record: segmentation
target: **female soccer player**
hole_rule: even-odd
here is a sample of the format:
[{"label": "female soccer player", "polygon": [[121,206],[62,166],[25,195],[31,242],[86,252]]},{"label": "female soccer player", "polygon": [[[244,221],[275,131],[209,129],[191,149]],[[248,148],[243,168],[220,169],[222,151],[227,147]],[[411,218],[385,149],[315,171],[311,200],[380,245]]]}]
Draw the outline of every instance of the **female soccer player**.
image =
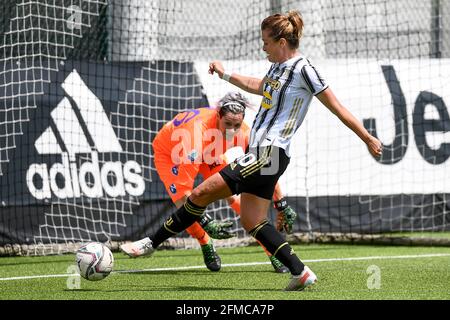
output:
[{"label": "female soccer player", "polygon": [[[199,173],[206,179],[226,166],[233,152],[239,149],[243,155],[248,145],[249,127],[243,122],[246,108],[250,103],[244,96],[236,92],[229,92],[218,103],[218,108],[202,108],[186,111],[176,115],[174,119],[165,124],[153,140],[154,160],[156,170],[168,193],[177,208],[181,208],[192,191],[196,177]],[[206,217],[200,222],[195,222],[185,230],[193,237],[197,239],[201,247],[205,264],[210,271],[219,271],[221,267],[221,260],[214,247],[213,242],[208,233],[215,238],[228,238],[233,236],[225,229],[233,224],[220,223]],[[291,226],[296,215],[283,199],[281,189],[277,186],[274,195],[274,202],[277,209],[290,217]],[[266,252],[276,272],[282,273],[290,271],[279,261],[267,251]],[[240,215],[240,197],[229,197],[227,200],[234,211]]]},{"label": "female soccer player", "polygon": [[382,143],[370,134],[358,120],[340,103],[324,80],[307,58],[298,52],[299,43],[303,29],[303,19],[298,11],[289,11],[286,15],[274,14],[264,19],[261,24],[261,30],[263,49],[272,65],[264,78],[260,79],[232,73],[226,73],[221,63],[216,61],[210,63],[208,71],[212,74],[217,73],[219,77],[248,92],[263,96],[259,111],[252,126],[248,152],[196,187],[185,203],[158,231],[154,236],[135,242],[134,249],[145,255],[151,254],[159,243],[188,226],[198,219],[207,205],[219,199],[226,198],[233,194],[241,194],[241,222],[244,228],[259,241],[290,270],[292,277],[285,290],[290,291],[301,290],[317,282],[317,277],[308,267],[303,264],[279,232],[267,220],[267,213],[276,183],[287,167],[289,160],[289,148],[291,139],[303,121],[312,99],[315,96],[348,127],[357,134],[366,145],[373,156],[382,156]]}]

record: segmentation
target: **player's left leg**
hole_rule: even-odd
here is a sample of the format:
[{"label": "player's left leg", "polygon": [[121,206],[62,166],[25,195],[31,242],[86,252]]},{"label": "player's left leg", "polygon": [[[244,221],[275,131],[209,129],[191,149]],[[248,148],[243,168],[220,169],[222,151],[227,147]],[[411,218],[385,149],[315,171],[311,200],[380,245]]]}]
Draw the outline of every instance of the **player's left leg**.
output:
[{"label": "player's left leg", "polygon": [[[263,249],[270,261],[273,268],[276,273],[288,273],[289,269],[285,266],[274,256],[268,251],[260,241],[256,240]],[[237,215],[240,215],[241,209],[241,205],[240,196],[233,196],[228,198],[227,197],[227,201],[230,206]]]},{"label": "player's left leg", "polygon": [[193,223],[199,221],[205,210],[207,205],[215,201],[231,196],[232,194],[228,186],[220,174],[216,173],[204,181],[194,189],[184,205],[168,218],[163,225],[152,238],[153,246],[155,248],[159,246],[164,241],[170,237],[174,236],[188,227]]},{"label": "player's left leg", "polygon": [[[241,221],[242,225],[251,235],[262,243],[267,250],[284,264],[291,272],[292,278],[285,290],[302,290],[306,287],[315,282],[317,279],[312,271],[303,264],[294,252],[289,244],[281,234],[274,226],[267,221],[267,214],[272,199],[276,184],[279,178],[284,172],[288,165],[289,159],[284,150],[273,146],[271,146],[252,151],[254,156],[248,155],[244,159],[249,161],[240,161],[233,172],[227,166],[221,173],[232,181],[242,181],[243,192],[241,194]],[[238,170],[239,174],[233,173]]]},{"label": "player's left leg", "polygon": [[283,263],[291,271],[292,278],[285,290],[290,291],[299,291],[316,282],[317,278],[311,270],[301,262],[289,244],[277,230],[266,219],[270,201],[248,193],[242,193],[241,222],[244,228],[256,239],[260,241],[269,252]]}]

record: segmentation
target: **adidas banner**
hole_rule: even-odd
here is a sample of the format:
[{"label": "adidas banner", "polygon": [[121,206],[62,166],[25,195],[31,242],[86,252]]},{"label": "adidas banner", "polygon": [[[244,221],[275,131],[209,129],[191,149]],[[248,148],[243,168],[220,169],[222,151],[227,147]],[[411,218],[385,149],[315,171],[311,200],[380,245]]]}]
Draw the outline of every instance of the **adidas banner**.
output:
[{"label": "adidas banner", "polygon": [[[104,63],[67,60],[56,65],[44,60],[21,62],[9,60],[2,65],[0,123],[0,244],[64,243],[91,240],[101,241],[138,239],[154,232],[173,211],[174,207],[154,168],[151,142],[160,128],[182,110],[194,109],[214,103],[225,93],[233,89],[229,84],[198,70],[208,70],[205,63],[168,61]],[[371,78],[377,73],[381,101],[368,99],[364,90],[356,90],[358,95],[352,95],[337,79],[345,70],[331,62],[324,64],[332,86],[339,97],[353,97],[345,103],[363,123],[377,129],[385,145],[385,156],[379,162],[373,159],[362,143],[315,101],[305,123],[291,145],[293,156],[288,169],[279,181],[291,205],[300,215],[293,231],[347,232],[368,233],[405,230],[448,230],[449,190],[448,186],[449,144],[448,90],[423,87],[423,83],[402,79],[420,79],[420,74],[434,74],[440,65],[430,62],[408,75],[408,63],[397,63],[387,66],[375,64],[363,65],[371,70]],[[223,200],[208,207],[208,212],[217,219],[234,218],[236,230],[244,234],[237,217]],[[356,69],[345,83],[357,88],[360,80]],[[255,113],[248,109],[245,119],[250,126]],[[380,104],[393,110],[377,116]],[[411,183],[401,183],[406,171]],[[259,98],[255,95],[248,95],[256,106]],[[424,112],[431,106],[435,106],[435,113]],[[265,63],[255,70],[267,70]],[[243,63],[242,70],[252,69]],[[173,167],[174,179],[179,171]],[[176,189],[171,186],[170,192],[175,193]]]},{"label": "adidas banner", "polygon": [[[42,77],[43,69],[21,69],[3,74],[12,77],[4,82],[13,84],[2,98],[3,107],[18,108],[11,113],[0,112],[1,190],[0,244],[15,243],[53,242],[96,238],[101,241],[133,238],[147,233],[153,224],[158,225],[173,209],[164,188],[153,168],[151,141],[162,125],[181,110],[207,105],[191,63],[164,62],[146,63],[133,62],[104,64],[73,61],[66,61],[58,66],[57,71],[51,72]],[[23,119],[19,129],[13,119]],[[6,65],[4,70],[15,70],[13,65]],[[20,130],[19,134],[12,135],[13,130]],[[168,73],[174,75],[170,77],[163,76]],[[29,60],[28,65],[35,65]]]}]

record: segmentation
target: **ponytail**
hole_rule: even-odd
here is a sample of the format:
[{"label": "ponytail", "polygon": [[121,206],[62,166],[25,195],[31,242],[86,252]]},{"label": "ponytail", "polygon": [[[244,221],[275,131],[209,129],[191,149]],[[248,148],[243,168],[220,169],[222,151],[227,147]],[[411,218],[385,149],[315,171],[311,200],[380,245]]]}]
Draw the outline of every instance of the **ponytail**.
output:
[{"label": "ponytail", "polygon": [[300,12],[295,10],[290,10],[286,15],[276,14],[270,16],[264,19],[261,24],[261,30],[269,30],[271,31],[270,35],[274,40],[278,40],[282,38],[286,39],[286,40],[291,48],[296,49],[300,46],[299,45],[300,39],[303,33],[303,25],[304,25],[302,16]]}]

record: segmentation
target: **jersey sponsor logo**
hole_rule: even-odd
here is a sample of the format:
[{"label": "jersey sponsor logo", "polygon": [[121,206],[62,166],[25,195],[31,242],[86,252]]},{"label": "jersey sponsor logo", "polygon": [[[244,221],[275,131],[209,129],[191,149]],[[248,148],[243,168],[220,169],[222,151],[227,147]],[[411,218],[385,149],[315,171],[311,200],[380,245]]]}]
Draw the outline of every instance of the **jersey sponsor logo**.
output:
[{"label": "jersey sponsor logo", "polygon": [[[65,96],[51,113],[51,119],[54,124],[48,127],[35,142],[35,148],[39,154],[60,154],[62,161],[54,163],[48,168],[46,163],[32,163],[26,172],[26,183],[31,194],[39,200],[52,198],[52,194],[60,199],[85,197],[96,198],[105,196],[114,197],[129,195],[140,196],[145,192],[145,185],[140,164],[133,160],[129,160],[124,163],[120,161],[111,161],[99,162],[99,153],[121,153],[123,150],[103,108],[101,102],[87,86],[81,78],[76,70],[73,70],[62,83],[62,87],[71,99]],[[90,160],[77,164],[76,154],[85,154],[90,155]],[[63,177],[64,186],[60,185]]]},{"label": "jersey sponsor logo", "polygon": [[263,93],[263,98],[261,104],[261,105],[264,109],[268,109],[272,108],[272,96],[269,92],[265,91]]},{"label": "jersey sponsor logo", "polygon": [[273,90],[278,90],[281,86],[281,85],[280,81],[269,78],[267,78],[266,82],[272,89]]}]

